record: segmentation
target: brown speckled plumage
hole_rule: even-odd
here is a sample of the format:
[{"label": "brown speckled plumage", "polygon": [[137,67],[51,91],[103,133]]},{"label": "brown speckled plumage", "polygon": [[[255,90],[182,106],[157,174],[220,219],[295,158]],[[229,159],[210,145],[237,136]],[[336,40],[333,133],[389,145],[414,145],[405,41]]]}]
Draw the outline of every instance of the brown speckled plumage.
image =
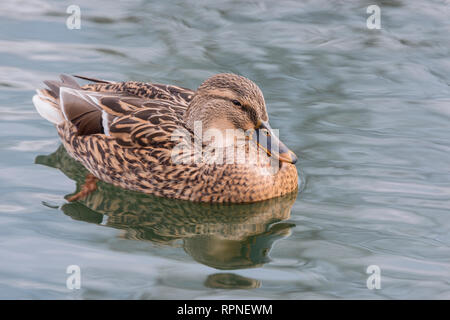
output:
[{"label": "brown speckled plumage", "polygon": [[[40,95],[48,98],[56,108],[60,107],[60,100],[64,100],[64,120],[57,124],[57,130],[68,153],[83,164],[91,173],[101,180],[128,189],[164,197],[201,202],[255,202],[283,195],[298,190],[298,177],[296,167],[292,164],[280,161],[278,173],[271,175],[263,174],[267,168],[268,159],[261,164],[242,163],[244,164],[173,163],[171,156],[173,149],[177,142],[171,139],[174,130],[183,129],[192,134],[192,128],[189,124],[190,120],[200,118],[206,123],[214,117],[210,114],[208,119],[208,110],[220,120],[221,114],[230,113],[230,123],[250,123],[259,119],[266,121],[267,115],[263,98],[258,87],[248,79],[230,74],[222,74],[206,80],[197,92],[176,86],[137,82],[124,82],[116,83],[100,81],[79,87],[72,78],[63,75],[61,83],[46,81],[49,88],[38,91]],[[226,104],[221,104],[220,97],[234,93],[242,102],[246,120],[240,120],[239,113]],[[60,95],[60,88],[67,88]],[[211,104],[210,109],[202,106]]]}]

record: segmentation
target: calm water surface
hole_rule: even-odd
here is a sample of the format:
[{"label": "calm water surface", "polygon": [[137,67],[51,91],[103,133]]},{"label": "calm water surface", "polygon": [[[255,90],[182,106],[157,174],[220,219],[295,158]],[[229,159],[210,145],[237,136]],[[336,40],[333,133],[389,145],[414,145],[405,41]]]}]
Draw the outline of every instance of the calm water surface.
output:
[{"label": "calm water surface", "polygon": [[[378,299],[419,298],[450,298],[450,1],[397,0],[376,2],[381,6],[382,30],[368,30],[366,9],[373,1],[219,1],[167,1],[155,4],[149,1],[73,1],[82,8],[81,30],[68,30],[65,25],[67,4],[63,1],[24,0],[0,2],[0,298],[66,299],[239,298],[283,299],[350,298]],[[296,195],[252,205],[217,206],[193,204],[149,197],[101,184],[98,191],[83,201],[68,204],[64,197],[78,189],[85,171],[63,151],[54,128],[36,113],[30,99],[42,80],[56,77],[60,72],[88,75],[107,79],[153,81],[195,88],[207,77],[219,72],[235,72],[253,79],[264,91],[272,126],[280,129],[281,138],[301,159],[296,165],[304,174],[304,190]],[[81,290],[66,289],[66,267],[79,264],[82,274]],[[366,286],[368,265],[378,265],[381,270],[381,290],[369,290]]]}]

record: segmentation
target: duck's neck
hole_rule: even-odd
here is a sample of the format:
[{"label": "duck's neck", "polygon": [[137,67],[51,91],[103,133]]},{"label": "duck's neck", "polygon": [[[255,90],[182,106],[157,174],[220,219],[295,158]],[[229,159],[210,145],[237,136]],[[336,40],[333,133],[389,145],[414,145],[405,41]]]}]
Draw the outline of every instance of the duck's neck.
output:
[{"label": "duck's neck", "polygon": [[209,120],[205,112],[205,109],[210,108],[208,101],[200,96],[196,95],[191,101],[184,115],[184,121],[188,129],[194,131],[198,125],[201,122],[202,128],[209,124]]},{"label": "duck's neck", "polygon": [[229,120],[228,115],[219,100],[211,99],[196,99],[195,96],[185,113],[184,118],[186,125],[193,133],[196,140],[195,142],[197,146],[202,146],[204,152],[207,156],[206,162],[211,162],[216,157],[220,163],[225,163],[222,157],[231,157],[226,159],[226,164],[230,161],[237,163],[244,163],[241,158],[250,160],[249,156],[257,157],[257,152],[255,147],[249,143],[248,138],[243,130],[236,129],[236,126]]},{"label": "duck's neck", "polygon": [[194,132],[204,134],[210,132],[208,131],[221,132],[224,136],[228,129],[232,129],[234,128],[233,124],[229,121],[224,108],[220,107],[220,103],[214,99],[206,98],[199,96],[195,96],[189,105],[184,115],[184,120],[187,128]]}]

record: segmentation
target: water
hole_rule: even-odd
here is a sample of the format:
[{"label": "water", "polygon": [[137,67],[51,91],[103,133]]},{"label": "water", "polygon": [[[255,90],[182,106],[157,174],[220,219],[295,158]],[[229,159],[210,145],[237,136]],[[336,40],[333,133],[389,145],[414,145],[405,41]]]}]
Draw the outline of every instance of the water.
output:
[{"label": "water", "polygon": [[[377,1],[381,8],[381,30],[368,30],[366,8],[374,1],[310,1],[277,3],[272,1],[169,1],[158,3],[147,1],[120,2],[78,0],[82,15],[81,30],[66,29],[66,3],[57,1],[27,0],[0,3],[0,226],[0,298],[68,299],[237,298],[287,299],[348,298],[379,299],[450,298],[450,62],[450,1]],[[237,206],[194,205],[149,197],[101,184],[98,192],[82,202],[68,204],[64,197],[76,191],[85,171],[66,155],[51,124],[38,116],[31,102],[34,88],[41,87],[41,80],[54,78],[60,73],[74,73],[115,80],[155,81],[195,88],[208,76],[224,71],[242,74],[254,80],[264,92],[273,128],[280,128],[282,140],[301,158],[297,165],[305,175],[305,189],[298,195],[253,205]],[[66,267],[77,264],[81,269],[81,290],[66,289]],[[381,268],[381,289],[368,290],[366,283],[370,264]]]}]

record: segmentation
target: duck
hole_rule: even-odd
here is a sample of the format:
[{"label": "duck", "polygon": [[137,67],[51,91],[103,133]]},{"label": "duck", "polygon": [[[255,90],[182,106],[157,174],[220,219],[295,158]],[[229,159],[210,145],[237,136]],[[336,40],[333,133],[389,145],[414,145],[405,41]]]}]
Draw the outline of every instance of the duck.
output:
[{"label": "duck", "polygon": [[[286,195],[298,191],[297,157],[277,136],[271,127],[262,90],[251,80],[238,74],[222,73],[209,77],[195,90],[168,84],[133,81],[117,82],[76,75],[60,75],[60,81],[50,80],[43,81],[47,88],[37,89],[32,101],[38,113],[54,125],[65,149],[70,156],[81,163],[89,172],[80,191],[67,200],[76,202],[96,190],[98,180],[126,189],[166,198],[209,203],[252,203]],[[90,82],[82,86],[77,82],[76,78]]]}]

